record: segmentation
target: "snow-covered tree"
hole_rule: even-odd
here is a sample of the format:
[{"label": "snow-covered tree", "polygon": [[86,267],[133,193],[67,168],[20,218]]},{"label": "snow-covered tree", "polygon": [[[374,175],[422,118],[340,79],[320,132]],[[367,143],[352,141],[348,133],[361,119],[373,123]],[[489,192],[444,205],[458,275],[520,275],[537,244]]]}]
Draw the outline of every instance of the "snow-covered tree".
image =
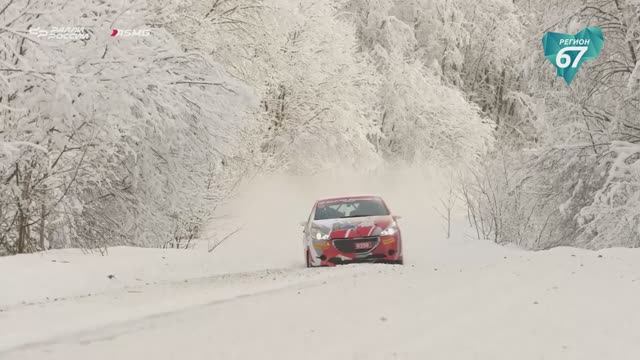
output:
[{"label": "snow-covered tree", "polygon": [[[39,250],[49,247],[70,246],[94,247],[117,244],[159,245],[193,235],[205,215],[206,203],[202,195],[222,177],[223,168],[234,153],[236,135],[243,126],[242,109],[252,104],[254,98],[245,87],[225,74],[222,68],[195,52],[184,52],[170,34],[159,28],[149,28],[145,18],[145,2],[125,2],[120,6],[93,0],[79,0],[60,3],[21,1],[10,2],[0,15],[4,30],[1,35],[0,56],[2,63],[2,122],[0,126],[0,251],[11,253]],[[67,23],[79,23],[84,39],[61,40],[35,36],[33,29],[48,30]],[[111,28],[150,29],[148,37],[111,37]]]},{"label": "snow-covered tree", "polygon": [[[441,46],[451,40],[445,36],[439,37],[438,27],[424,19],[439,7],[430,2],[416,1],[403,2],[385,1],[365,1],[355,0],[349,2],[346,8],[354,14],[362,44],[372,53],[377,62],[379,72],[384,80],[380,92],[381,117],[375,122],[380,128],[381,136],[376,143],[381,151],[390,159],[399,159],[412,163],[438,162],[445,165],[454,162],[467,163],[486,150],[490,144],[492,125],[490,120],[482,118],[476,105],[468,101],[462,92],[446,83],[439,61],[448,62],[443,58],[438,58],[435,44]],[[457,49],[458,42],[451,45]],[[442,7],[449,6],[443,2]]]},{"label": "snow-covered tree", "polygon": [[359,52],[353,24],[346,18],[340,17],[332,2],[307,3],[296,1],[261,0],[250,2],[237,1],[215,2],[211,5],[198,2],[187,2],[178,7],[172,24],[177,28],[190,29],[179,34],[190,47],[205,49],[215,59],[225,64],[234,75],[254,86],[261,99],[260,111],[254,115],[262,120],[253,133],[256,144],[257,166],[263,169],[283,168],[294,172],[313,171],[330,168],[338,163],[350,167],[372,167],[380,161],[375,149],[368,139],[377,132],[372,120],[376,114],[377,90],[380,79],[367,54]]},{"label": "snow-covered tree", "polygon": [[[526,95],[538,103],[535,125],[535,142],[521,143],[519,147],[490,156],[472,184],[475,194],[471,203],[484,223],[490,238],[499,241],[517,242],[526,247],[543,248],[560,245],[577,245],[594,248],[613,246],[638,246],[640,215],[637,210],[638,178],[636,174],[639,153],[636,144],[640,138],[638,118],[640,97],[634,84],[640,46],[639,20],[640,6],[632,2],[577,0],[551,4],[528,2],[519,5],[529,14],[530,32],[540,38],[545,31],[574,33],[587,26],[601,26],[605,35],[605,46],[598,60],[586,64],[569,88],[555,76],[555,72],[539,52],[525,63],[527,82]],[[504,148],[514,137],[503,137],[498,141]],[[500,174],[510,174],[508,180]]]},{"label": "snow-covered tree", "polygon": [[[126,0],[116,3],[93,0],[49,1],[13,0],[0,10],[0,253],[17,253],[62,246],[98,247],[115,243],[181,247],[196,235],[211,206],[237,184],[239,175],[280,169],[306,173],[324,169],[371,168],[387,162],[465,164],[470,169],[462,191],[480,236],[499,242],[512,241],[531,248],[576,244],[589,247],[637,244],[640,216],[637,197],[640,126],[640,4],[634,0],[575,0],[556,2],[493,0],[335,0],[315,3],[295,0]],[[591,24],[603,27],[607,44],[598,60],[587,63],[570,88],[560,81],[538,47],[545,31],[575,32]],[[74,23],[74,37],[48,38],[45,31]],[[111,36],[113,29],[143,30],[148,36]]]}]

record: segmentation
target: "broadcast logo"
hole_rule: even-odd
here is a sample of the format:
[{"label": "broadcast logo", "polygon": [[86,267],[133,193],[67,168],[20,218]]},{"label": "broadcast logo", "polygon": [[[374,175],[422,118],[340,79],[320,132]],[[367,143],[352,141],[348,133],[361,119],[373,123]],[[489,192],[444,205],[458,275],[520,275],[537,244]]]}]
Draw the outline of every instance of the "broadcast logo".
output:
[{"label": "broadcast logo", "polygon": [[150,36],[150,32],[151,33],[149,29],[120,29],[112,28],[111,31],[110,36],[113,37],[146,37]]},{"label": "broadcast logo", "polygon": [[584,61],[596,59],[599,55],[604,45],[604,38],[602,30],[598,27],[588,27],[574,35],[551,32],[545,33],[542,40],[545,57],[556,67],[556,74],[564,79],[568,86],[570,85]]}]

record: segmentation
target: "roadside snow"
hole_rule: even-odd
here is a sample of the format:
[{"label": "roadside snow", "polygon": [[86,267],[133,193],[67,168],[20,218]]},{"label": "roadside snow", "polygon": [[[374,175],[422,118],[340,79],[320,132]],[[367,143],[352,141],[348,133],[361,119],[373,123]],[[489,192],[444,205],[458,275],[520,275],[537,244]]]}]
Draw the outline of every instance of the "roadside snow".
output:
[{"label": "roadside snow", "polygon": [[216,263],[212,255],[202,251],[169,250],[117,247],[108,249],[108,254],[102,257],[99,253],[87,254],[78,249],[56,250],[43,253],[0,258],[0,273],[7,275],[0,277],[0,309],[5,309],[19,305],[59,300],[65,298],[91,295],[125,288],[186,279],[220,273],[220,269],[216,272]]}]

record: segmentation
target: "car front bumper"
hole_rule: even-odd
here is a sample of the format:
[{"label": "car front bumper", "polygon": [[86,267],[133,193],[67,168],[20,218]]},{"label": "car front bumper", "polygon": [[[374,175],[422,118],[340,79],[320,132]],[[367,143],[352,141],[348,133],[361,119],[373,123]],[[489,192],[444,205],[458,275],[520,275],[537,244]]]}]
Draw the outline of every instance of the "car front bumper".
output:
[{"label": "car front bumper", "polygon": [[[334,239],[323,241],[314,241],[313,246],[315,251],[312,252],[313,261],[315,266],[331,266],[355,263],[402,263],[402,247],[400,234],[395,234],[397,235],[347,239]],[[356,244],[365,242],[374,244],[370,249],[357,249]]]}]

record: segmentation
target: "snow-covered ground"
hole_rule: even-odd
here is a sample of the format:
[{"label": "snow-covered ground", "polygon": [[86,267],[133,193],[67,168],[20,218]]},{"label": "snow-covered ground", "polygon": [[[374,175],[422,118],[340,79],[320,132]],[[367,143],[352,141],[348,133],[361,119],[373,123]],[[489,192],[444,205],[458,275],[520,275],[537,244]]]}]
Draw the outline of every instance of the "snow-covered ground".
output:
[{"label": "snow-covered ground", "polygon": [[[223,220],[214,222],[194,251],[121,248],[109,249],[109,256],[87,255],[74,249],[0,259],[0,359],[274,359],[535,359],[637,359],[640,354],[640,250],[612,249],[596,252],[564,247],[538,253],[503,247],[462,236],[466,227],[458,216],[455,239],[446,240],[433,207],[440,187],[414,176],[412,181],[393,179],[356,181],[349,175],[349,181],[329,181],[325,178],[295,180],[275,178],[243,191],[243,195],[219,212]],[[380,192],[402,218],[406,266],[354,265],[328,269],[304,269],[298,221],[305,219],[315,197],[353,192]],[[237,227],[242,229],[210,254],[206,247]]]}]

